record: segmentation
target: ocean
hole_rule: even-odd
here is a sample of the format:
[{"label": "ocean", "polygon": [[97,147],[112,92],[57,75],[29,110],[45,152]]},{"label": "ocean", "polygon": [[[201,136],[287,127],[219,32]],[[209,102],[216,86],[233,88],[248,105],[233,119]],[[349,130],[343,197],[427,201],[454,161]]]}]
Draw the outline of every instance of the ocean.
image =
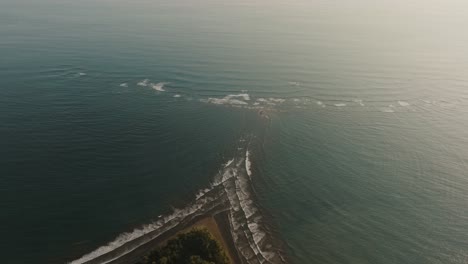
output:
[{"label": "ocean", "polygon": [[468,4],[462,0],[369,1],[252,1],[80,0],[0,0],[0,233],[1,263],[18,264],[84,263],[139,236],[177,225],[177,221],[198,210],[204,210],[222,199],[241,213],[237,230],[248,237],[242,244],[257,255],[252,263],[368,263],[457,264],[468,263],[468,37]]}]

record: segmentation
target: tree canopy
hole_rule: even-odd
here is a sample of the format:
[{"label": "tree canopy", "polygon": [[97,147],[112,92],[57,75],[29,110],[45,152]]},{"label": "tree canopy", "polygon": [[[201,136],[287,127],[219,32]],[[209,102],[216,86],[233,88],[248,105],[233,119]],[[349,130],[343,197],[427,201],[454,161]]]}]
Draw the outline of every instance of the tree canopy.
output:
[{"label": "tree canopy", "polygon": [[200,229],[196,228],[186,233],[179,234],[174,238],[169,240],[166,245],[162,246],[151,252],[146,256],[137,264],[229,264],[226,254],[218,241],[214,239],[207,229]]}]

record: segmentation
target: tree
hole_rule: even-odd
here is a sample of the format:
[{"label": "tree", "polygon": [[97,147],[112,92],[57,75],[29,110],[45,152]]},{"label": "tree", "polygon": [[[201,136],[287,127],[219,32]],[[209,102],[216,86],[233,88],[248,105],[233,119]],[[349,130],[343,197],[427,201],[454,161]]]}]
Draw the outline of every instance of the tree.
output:
[{"label": "tree", "polygon": [[196,228],[186,233],[179,234],[175,238],[171,239],[163,246],[156,249],[143,258],[139,263],[148,264],[156,263],[157,264],[229,264],[226,254],[217,240],[216,241],[206,228],[202,229]]}]

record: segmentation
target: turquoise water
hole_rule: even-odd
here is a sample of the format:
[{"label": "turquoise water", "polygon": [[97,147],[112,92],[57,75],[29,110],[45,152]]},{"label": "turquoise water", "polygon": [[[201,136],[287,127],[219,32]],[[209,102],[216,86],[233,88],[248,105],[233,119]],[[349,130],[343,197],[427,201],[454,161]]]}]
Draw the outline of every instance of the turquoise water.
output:
[{"label": "turquoise water", "polygon": [[114,240],[119,234],[133,230],[191,202],[199,190],[208,186],[223,165],[232,158],[241,138],[251,134],[261,144],[252,157],[252,178],[257,203],[269,225],[270,234],[282,242],[285,256],[290,263],[465,263],[468,259],[468,97],[467,4],[463,1],[356,1],[352,3],[321,1],[195,1],[20,1],[0,0],[0,226],[2,257],[4,263],[63,263],[74,260]]}]

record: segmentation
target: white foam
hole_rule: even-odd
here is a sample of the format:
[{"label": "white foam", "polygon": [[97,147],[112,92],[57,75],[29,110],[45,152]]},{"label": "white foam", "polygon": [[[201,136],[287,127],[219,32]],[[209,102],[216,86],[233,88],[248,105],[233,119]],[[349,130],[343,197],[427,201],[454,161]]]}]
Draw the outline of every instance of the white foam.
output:
[{"label": "white foam", "polygon": [[224,168],[225,167],[226,168],[227,167],[233,163],[234,162],[234,158],[230,160],[225,164]]},{"label": "white foam", "polygon": [[250,153],[248,149],[246,152],[245,165],[246,171],[249,177],[251,177],[252,173],[251,168]]},{"label": "white foam", "polygon": [[241,93],[243,94],[234,94],[228,95],[222,98],[214,98],[202,99],[201,101],[203,102],[215,104],[220,105],[248,105],[248,103],[244,101],[248,101],[250,100],[250,96],[245,93]]},{"label": "white foam", "polygon": [[[263,258],[259,263],[263,263],[271,257],[262,249],[260,243],[266,235],[259,223],[261,220],[261,216],[256,217],[252,217],[256,209],[252,202],[248,188],[249,183],[247,179],[242,177],[237,177],[235,182],[236,188],[234,188],[234,199],[237,197],[240,207],[235,207],[231,214],[242,212],[244,214],[247,224],[238,224],[238,228],[243,227],[247,227],[247,230],[241,230],[241,233],[245,235],[249,244],[248,247],[252,250],[253,256],[248,252],[242,251],[241,252],[248,260],[255,256]],[[235,222],[236,218],[232,216],[231,221]],[[237,237],[241,236],[239,234]]]},{"label": "white foam", "polygon": [[407,102],[403,101],[398,101],[398,104],[403,107],[406,107],[411,105]]},{"label": "white foam", "polygon": [[[231,229],[231,233],[239,253],[243,256],[248,263],[283,263],[280,256],[271,250],[272,246],[266,241],[268,240],[266,231],[262,224],[262,217],[259,212],[252,199],[250,178],[248,173],[241,173],[236,167],[232,168],[227,169],[232,172],[230,178],[223,182],[224,189],[230,204],[229,217]],[[239,159],[235,166],[246,165],[246,172],[250,172],[250,153],[247,149],[244,159]]]},{"label": "white foam", "polygon": [[298,82],[291,81],[287,83],[290,85],[293,86],[298,86],[301,84]]},{"label": "white foam", "polygon": [[325,104],[323,102],[319,101],[317,101],[317,104],[322,107],[325,107]]},{"label": "white foam", "polygon": [[182,96],[179,94],[177,94],[172,97],[176,98],[180,98]]},{"label": "white foam", "polygon": [[162,82],[160,82],[155,84],[153,83],[150,84],[151,88],[152,88],[157,91],[162,92],[167,91],[164,88],[165,85],[169,83]]},{"label": "white foam", "polygon": [[234,105],[245,105],[249,104],[245,102],[237,99],[218,98],[209,98],[204,102],[206,102],[219,105],[223,105],[227,104]]},{"label": "white foam", "polygon": [[294,98],[293,101],[296,102],[300,102],[301,100],[297,98]]},{"label": "white foam", "polygon": [[258,98],[254,104],[255,105],[259,105],[261,104],[266,105],[264,104],[270,105],[274,105],[273,103],[268,101],[267,99],[263,98]]},{"label": "white foam", "polygon": [[128,87],[128,83],[122,83],[118,86],[123,87]]},{"label": "white foam", "polygon": [[149,79],[145,79],[137,83],[138,86],[143,86],[144,87],[148,86],[149,82]]},{"label": "white foam", "polygon": [[278,103],[284,103],[285,101],[285,99],[279,98],[269,98],[270,103],[271,102]]},{"label": "white foam", "polygon": [[[206,193],[210,192],[213,189],[208,188],[207,188],[200,190],[196,195],[196,200],[200,199],[201,198],[206,195]],[[162,215],[158,216],[161,217],[161,216]]]},{"label": "white foam", "polygon": [[230,179],[236,175],[237,174],[237,170],[231,169],[229,171],[229,169],[225,171],[222,175],[221,182],[224,182]]},{"label": "white foam", "polygon": [[259,98],[255,101],[259,104],[261,104],[275,106],[275,105],[284,103],[286,100],[282,98]]},{"label": "white foam", "polygon": [[337,107],[344,107],[348,104],[342,103],[333,104]]},{"label": "white foam", "polygon": [[240,93],[242,94],[233,95],[229,95],[230,98],[239,97],[244,99],[242,100],[249,101],[250,99],[250,98],[249,94],[245,93]]},{"label": "white foam", "polygon": [[365,103],[364,105],[363,100],[359,99],[354,99],[356,100],[352,100],[357,103],[361,106],[365,106]]},{"label": "white foam", "polygon": [[156,224],[150,224],[152,225],[147,225],[140,229],[136,229],[133,231],[128,233],[124,233],[120,235],[113,241],[107,245],[103,246],[88,254],[74,261],[70,262],[70,264],[79,264],[87,262],[97,257],[107,253],[119,247],[128,242],[144,235],[160,227],[160,225]]}]

